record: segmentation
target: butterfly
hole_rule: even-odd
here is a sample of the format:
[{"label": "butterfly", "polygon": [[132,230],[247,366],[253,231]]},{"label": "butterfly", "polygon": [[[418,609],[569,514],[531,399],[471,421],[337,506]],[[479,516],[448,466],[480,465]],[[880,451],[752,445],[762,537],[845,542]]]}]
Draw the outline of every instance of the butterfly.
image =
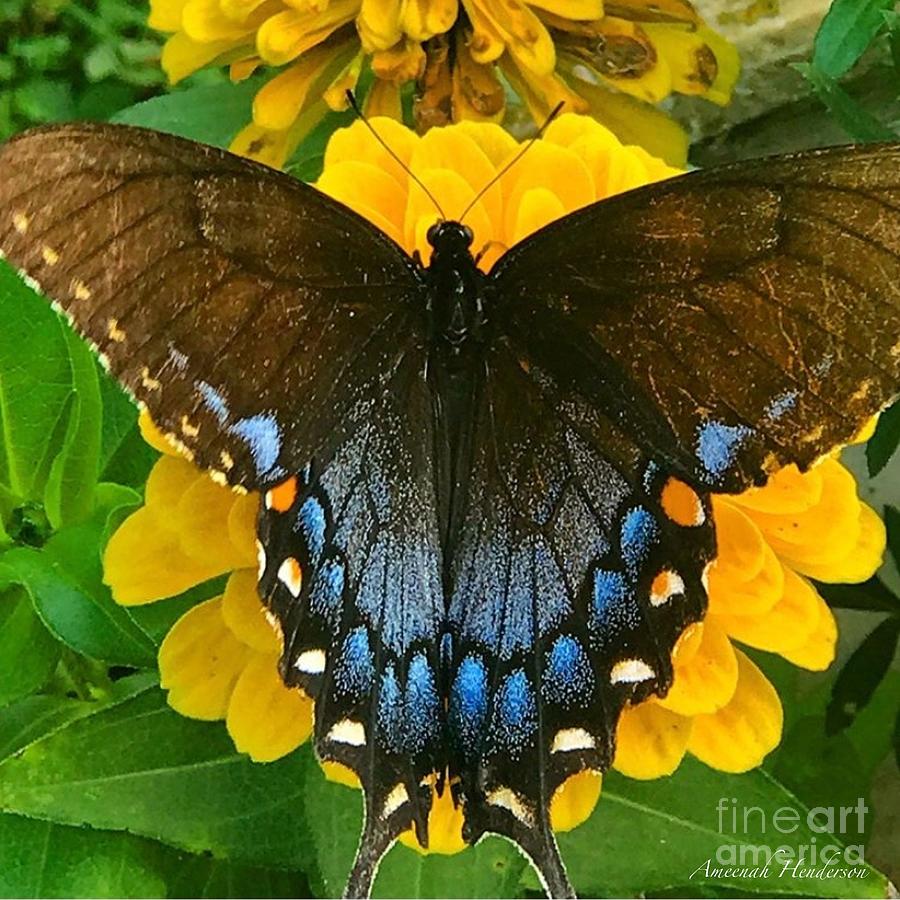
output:
[{"label": "butterfly", "polygon": [[366,897],[386,849],[411,825],[425,844],[434,783],[463,807],[467,842],[493,831],[514,840],[533,861],[550,896],[574,896],[548,820],[554,791],[573,773],[610,767],[622,707],[669,689],[673,647],[682,630],[705,615],[705,574],[717,551],[709,497],[744,490],[790,462],[805,469],[856,434],[897,393],[900,376],[900,146],[838,148],[700,171],[590,205],[549,225],[513,247],[485,275],[477,268],[468,227],[441,220],[428,233],[434,255],[426,267],[353,211],[285,175],[212,148],[150,131],[105,125],[66,125],[28,132],[0,147],[0,251],[34,286],[56,302],[173,443],[218,481],[262,495],[258,524],[259,592],[283,634],[282,678],[315,698],[315,748],[320,758],[350,766],[364,788],[365,823],[346,893]]}]

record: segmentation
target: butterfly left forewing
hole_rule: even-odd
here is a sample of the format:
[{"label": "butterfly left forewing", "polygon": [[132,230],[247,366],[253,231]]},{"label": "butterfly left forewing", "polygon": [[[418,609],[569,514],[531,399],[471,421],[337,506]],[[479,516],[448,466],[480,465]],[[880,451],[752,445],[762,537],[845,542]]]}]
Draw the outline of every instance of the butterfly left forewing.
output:
[{"label": "butterfly left forewing", "polygon": [[685,626],[701,617],[706,604],[702,575],[714,551],[707,501],[682,486],[695,501],[689,517],[676,521],[664,509],[663,493],[670,479],[611,420],[537,366],[522,347],[502,338],[486,360],[473,433],[473,466],[468,487],[468,501],[452,551],[449,621],[453,637],[448,710],[452,778],[464,806],[467,840],[489,830],[510,836],[532,857],[553,897],[570,891],[550,827],[549,812],[554,792],[569,776],[585,769],[605,771],[614,757],[616,724],[624,704],[667,690],[672,678],[671,649]]},{"label": "butterfly left forewing", "polygon": [[702,171],[637,190],[576,212],[533,235],[501,260],[492,275],[511,330],[557,378],[578,382],[594,403],[616,414],[646,451],[667,460],[692,482],[722,492],[738,492],[791,462],[805,468],[853,437],[900,389],[900,147],[884,146],[832,149]]},{"label": "butterfly left forewing", "polygon": [[0,253],[43,293],[55,301],[167,435],[219,479],[250,488],[262,486],[302,467],[314,453],[332,441],[374,361],[368,349],[421,325],[420,287],[411,262],[401,249],[355,213],[290,177],[216,149],[146,130],[104,125],[66,125],[24,133],[0,147]]}]

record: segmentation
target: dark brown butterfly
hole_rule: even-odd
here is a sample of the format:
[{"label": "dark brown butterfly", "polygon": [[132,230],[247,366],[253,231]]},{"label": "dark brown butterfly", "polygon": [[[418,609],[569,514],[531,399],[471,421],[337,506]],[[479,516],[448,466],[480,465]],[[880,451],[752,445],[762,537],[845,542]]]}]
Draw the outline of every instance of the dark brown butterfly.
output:
[{"label": "dark brown butterfly", "polygon": [[[31,132],[0,148],[0,246],[7,259],[62,308],[171,439],[218,480],[264,495],[259,523],[261,595],[284,630],[282,675],[316,698],[315,746],[320,756],[352,766],[365,787],[365,828],[347,893],[367,894],[382,854],[411,822],[425,843],[433,773],[463,806],[467,841],[490,831],[510,836],[532,858],[553,896],[572,894],[549,824],[549,802],[560,783],[578,770],[608,768],[622,705],[669,689],[673,642],[705,609],[704,571],[715,553],[709,494],[740,491],[791,461],[804,468],[849,439],[894,396],[900,380],[900,150],[896,145],[826,150],[690,174],[587,207],[539,231],[504,256],[487,276],[476,270],[466,227],[446,221],[432,229],[433,261],[426,269],[358,215],[293,179],[214,149],[134,128],[74,125]],[[676,488],[695,500],[690,517],[667,515],[665,492]]]}]

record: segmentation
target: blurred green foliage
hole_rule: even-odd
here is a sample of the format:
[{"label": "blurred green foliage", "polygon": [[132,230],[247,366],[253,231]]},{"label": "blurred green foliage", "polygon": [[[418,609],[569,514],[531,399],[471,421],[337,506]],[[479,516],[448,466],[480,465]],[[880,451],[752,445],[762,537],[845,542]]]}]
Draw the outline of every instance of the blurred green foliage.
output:
[{"label": "blurred green foliage", "polygon": [[115,0],[0,0],[0,140],[33,125],[73,119],[102,119],[161,90],[165,80],[158,63],[162,39],[147,28],[145,5]]}]

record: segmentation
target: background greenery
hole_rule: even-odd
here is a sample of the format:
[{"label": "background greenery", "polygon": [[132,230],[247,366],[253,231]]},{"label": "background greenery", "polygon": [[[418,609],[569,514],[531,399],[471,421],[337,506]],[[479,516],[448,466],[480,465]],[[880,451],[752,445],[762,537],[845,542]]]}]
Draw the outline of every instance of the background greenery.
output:
[{"label": "background greenery", "polygon": [[[157,685],[154,657],[163,634],[185,609],[216,592],[214,584],[145,608],[116,607],[101,580],[100,552],[110,531],[138,503],[154,453],[139,439],[134,408],[62,321],[7,268],[0,267],[0,861],[0,896],[205,897],[290,897],[338,894],[357,843],[361,812],[359,793],[325,781],[307,746],[275,764],[257,766],[235,751],[222,725],[189,721],[169,710]],[[643,784],[610,773],[593,819],[559,840],[578,891],[587,896],[773,896],[886,896],[888,875],[898,875],[897,766],[900,673],[892,667],[900,625],[900,601],[886,581],[822,590],[842,614],[841,662],[825,675],[808,675],[763,654],[754,654],[785,700],[785,739],[761,769],[740,777],[720,775],[689,759],[672,778]],[[144,29],[145,8],[118,0],[0,0],[0,138],[34,124],[77,118],[117,118],[224,146],[249,117],[254,83],[233,87],[215,72],[196,77],[176,93],[167,93],[157,68],[159,40]],[[866,843],[869,878],[806,883],[781,879],[687,880],[722,843],[771,844],[772,833],[719,834],[716,807],[720,796],[766,810],[854,804],[860,795],[874,811],[863,835],[812,835],[806,828],[778,840],[789,844]],[[858,60],[872,43],[882,47],[880,76],[900,86],[900,20],[891,1],[837,0],[821,28],[813,57],[801,70],[846,136],[860,141],[893,137],[890,127],[854,98],[852,78]],[[540,888],[519,853],[498,838],[456,857],[424,857],[399,846],[387,857],[375,887],[378,896],[530,896]],[[873,476],[887,463],[900,439],[900,406],[885,414],[865,456]],[[307,140],[294,162],[294,172],[314,175],[334,118]],[[892,558],[900,564],[900,512],[886,510]]]}]

